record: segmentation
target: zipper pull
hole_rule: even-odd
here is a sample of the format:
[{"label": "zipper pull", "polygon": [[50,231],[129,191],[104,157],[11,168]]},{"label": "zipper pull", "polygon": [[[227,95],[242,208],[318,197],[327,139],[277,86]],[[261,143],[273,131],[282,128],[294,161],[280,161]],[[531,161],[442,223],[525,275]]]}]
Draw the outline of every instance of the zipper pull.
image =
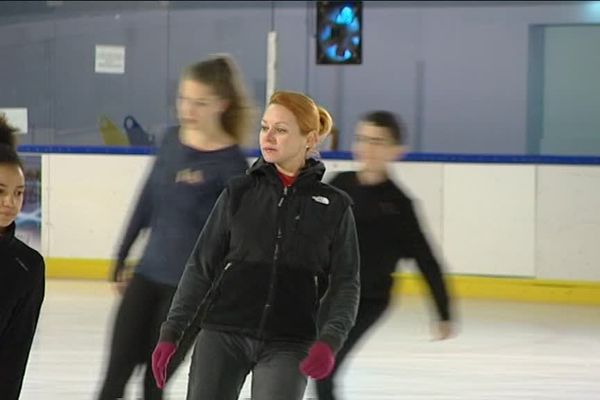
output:
[{"label": "zipper pull", "polygon": [[21,267],[22,268],[26,271],[29,272],[29,269],[19,258],[15,257],[15,259],[17,262]]},{"label": "zipper pull", "polygon": [[287,196],[288,188],[289,187],[285,186],[283,191],[283,195],[280,199],[278,203],[278,207],[281,207],[286,196]]}]

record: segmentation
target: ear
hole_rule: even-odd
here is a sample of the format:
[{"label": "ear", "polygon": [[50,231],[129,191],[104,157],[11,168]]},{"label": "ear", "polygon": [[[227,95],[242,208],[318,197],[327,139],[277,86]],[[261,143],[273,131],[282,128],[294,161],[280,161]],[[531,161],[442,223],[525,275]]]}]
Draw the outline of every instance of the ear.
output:
[{"label": "ear", "polygon": [[307,139],[307,148],[312,149],[313,149],[317,146],[319,142],[319,138],[317,133],[316,130],[313,130],[308,133],[306,137]]},{"label": "ear", "polygon": [[230,100],[224,99],[220,99],[218,100],[219,104],[219,109],[221,113],[224,113],[229,108],[230,104]]}]

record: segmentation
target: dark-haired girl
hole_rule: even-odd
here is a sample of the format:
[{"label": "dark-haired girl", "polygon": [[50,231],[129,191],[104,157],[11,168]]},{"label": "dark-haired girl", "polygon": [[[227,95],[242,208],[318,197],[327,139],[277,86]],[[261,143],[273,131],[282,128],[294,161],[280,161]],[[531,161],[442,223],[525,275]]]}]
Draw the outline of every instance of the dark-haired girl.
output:
[{"label": "dark-haired girl", "polygon": [[4,116],[0,116],[0,399],[15,400],[19,398],[28,359],[44,296],[45,286],[45,262],[40,254],[15,237],[15,220],[23,205],[25,186],[24,169],[15,149],[14,133],[15,129],[9,126]]}]

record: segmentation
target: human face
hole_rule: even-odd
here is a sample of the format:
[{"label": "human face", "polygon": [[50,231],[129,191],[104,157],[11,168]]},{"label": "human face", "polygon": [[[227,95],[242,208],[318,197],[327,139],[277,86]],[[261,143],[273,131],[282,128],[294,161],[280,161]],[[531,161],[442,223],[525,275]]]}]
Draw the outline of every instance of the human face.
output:
[{"label": "human face", "polygon": [[177,100],[177,110],[179,122],[184,129],[195,131],[208,131],[220,126],[220,120],[221,116],[227,107],[227,101],[220,98],[215,94],[211,86],[200,82],[188,79],[184,79],[180,82]]},{"label": "human face", "polygon": [[312,131],[307,134],[302,133],[295,115],[287,108],[278,104],[271,104],[266,109],[261,122],[261,127],[259,140],[260,144],[261,152],[265,161],[275,164],[289,174],[295,175],[304,165],[308,148],[314,146],[316,139],[316,132]]},{"label": "human face", "polygon": [[25,185],[25,181],[23,173],[19,166],[7,164],[0,164],[0,231],[3,231],[14,222],[18,214],[21,210],[23,202]]},{"label": "human face", "polygon": [[357,124],[354,141],[352,148],[354,159],[359,162],[361,170],[373,172],[380,172],[385,171],[387,163],[396,160],[403,152],[403,147],[395,143],[388,129],[383,127],[379,127],[373,124],[361,121]]}]

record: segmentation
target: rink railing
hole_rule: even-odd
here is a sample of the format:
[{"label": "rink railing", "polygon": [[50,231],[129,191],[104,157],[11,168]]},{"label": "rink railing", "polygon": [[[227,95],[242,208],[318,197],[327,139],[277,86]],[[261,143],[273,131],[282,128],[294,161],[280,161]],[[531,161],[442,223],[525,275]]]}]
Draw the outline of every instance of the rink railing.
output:
[{"label": "rink railing", "polygon": [[[434,162],[457,163],[506,164],[536,164],[559,165],[600,165],[600,156],[548,155],[488,154],[446,153],[436,153],[426,152],[412,153],[408,152],[401,160],[408,162]],[[74,146],[52,145],[22,145],[17,149],[22,153],[51,154],[99,154],[138,155],[150,155],[155,154],[157,148],[151,147],[98,146]],[[323,159],[338,160],[352,160],[352,154],[348,151],[324,151],[320,153]],[[250,149],[245,151],[247,157],[259,157],[259,149]]]},{"label": "rink railing", "polygon": [[[596,304],[600,304],[600,271],[597,267],[600,254],[597,239],[600,235],[600,214],[596,211],[600,200],[600,157],[539,156],[411,153],[392,167],[394,175],[414,199],[426,233],[450,276],[455,292],[460,296]],[[41,252],[46,256],[48,277],[95,279],[107,279],[115,247],[141,184],[150,166],[154,149],[118,147],[19,146],[23,154],[40,155],[42,170]],[[356,168],[349,152],[321,152],[329,174]],[[405,293],[417,293],[421,288],[419,275],[399,272]],[[249,162],[259,154],[255,149],[247,152]],[[401,271],[415,271],[414,266],[402,266]]]}]

